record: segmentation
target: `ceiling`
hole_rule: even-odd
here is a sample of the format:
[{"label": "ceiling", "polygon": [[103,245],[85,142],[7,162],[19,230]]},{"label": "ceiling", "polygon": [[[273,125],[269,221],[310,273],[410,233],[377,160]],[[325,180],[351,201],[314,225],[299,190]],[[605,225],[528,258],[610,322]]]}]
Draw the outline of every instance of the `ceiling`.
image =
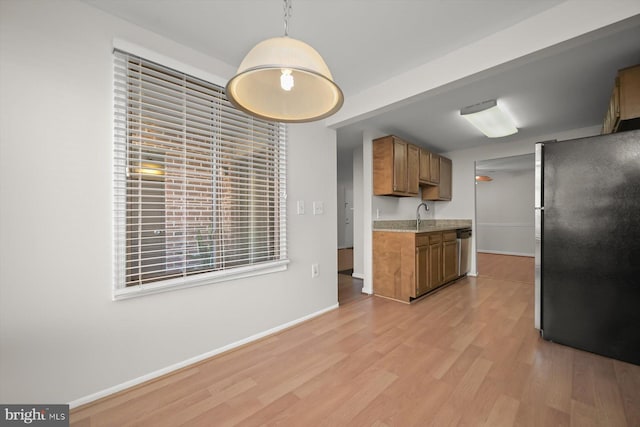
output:
[{"label": "ceiling", "polygon": [[[437,152],[445,152],[497,142],[482,135],[457,115],[460,108],[490,99],[498,99],[507,106],[520,129],[519,134],[498,140],[505,143],[598,124],[603,120],[616,69],[640,63],[640,14],[610,28],[606,28],[441,87],[419,96],[414,101],[337,129],[339,155],[362,143],[362,129],[371,128],[399,136]],[[288,35],[306,41],[321,53],[347,98],[409,70],[480,39],[505,29],[559,4],[561,0],[450,0],[294,0]],[[280,0],[84,0],[88,4],[237,67],[246,53],[262,39],[283,35],[283,8]]]},{"label": "ceiling", "polygon": [[[609,28],[571,40],[455,82],[423,95],[417,101],[348,126],[338,131],[343,140],[356,144],[362,129],[371,128],[394,134],[440,153],[499,142],[504,143],[547,136],[563,131],[601,125],[607,109],[617,70],[640,62],[640,15]],[[518,133],[508,137],[493,139],[485,137],[458,115],[460,108],[491,99],[499,99],[507,108],[519,129]]]}]

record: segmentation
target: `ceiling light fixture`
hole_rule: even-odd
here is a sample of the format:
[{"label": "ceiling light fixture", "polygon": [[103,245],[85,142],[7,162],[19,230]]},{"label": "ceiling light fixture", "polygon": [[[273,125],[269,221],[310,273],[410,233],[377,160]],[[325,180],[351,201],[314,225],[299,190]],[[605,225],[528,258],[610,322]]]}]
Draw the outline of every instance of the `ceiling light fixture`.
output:
[{"label": "ceiling light fixture", "polygon": [[229,100],[239,109],[251,115],[264,119],[292,123],[316,121],[332,115],[340,109],[343,103],[343,93],[334,81],[330,71],[320,54],[313,48],[304,42],[288,37],[289,19],[291,15],[291,0],[284,0],[284,37],[271,38],[258,43],[246,56],[240,65],[236,75],[227,83],[226,92]]},{"label": "ceiling light fixture", "polygon": [[492,138],[508,136],[519,132],[513,121],[498,105],[496,100],[490,100],[466,107],[460,110],[460,115],[469,121],[473,125],[488,137]]},{"label": "ceiling light fixture", "polygon": [[475,179],[477,182],[488,182],[493,180],[490,176],[484,175],[477,175],[476,174]]}]

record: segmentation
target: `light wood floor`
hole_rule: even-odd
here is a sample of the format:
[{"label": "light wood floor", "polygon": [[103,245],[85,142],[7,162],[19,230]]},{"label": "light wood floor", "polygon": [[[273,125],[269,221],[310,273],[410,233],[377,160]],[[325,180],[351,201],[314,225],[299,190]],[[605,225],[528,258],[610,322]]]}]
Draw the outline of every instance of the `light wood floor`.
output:
[{"label": "light wood floor", "polygon": [[478,274],[482,276],[490,277],[512,281],[518,281],[530,283],[534,282],[534,257],[496,255],[486,253],[477,253]]},{"label": "light wood floor", "polygon": [[345,304],[361,300],[367,298],[371,298],[366,294],[362,294],[363,280],[354,278],[350,275],[346,274],[338,274],[338,301],[341,306]]},{"label": "light wood floor", "polygon": [[533,327],[533,294],[532,273],[520,272],[515,265],[522,261],[529,269],[529,260],[495,255],[480,256],[480,276],[463,280],[413,304],[407,305],[376,297],[362,298],[296,327],[150,383],[71,412],[71,426],[224,426],[228,425],[331,426],[606,426],[640,426],[640,367],[543,341]]}]

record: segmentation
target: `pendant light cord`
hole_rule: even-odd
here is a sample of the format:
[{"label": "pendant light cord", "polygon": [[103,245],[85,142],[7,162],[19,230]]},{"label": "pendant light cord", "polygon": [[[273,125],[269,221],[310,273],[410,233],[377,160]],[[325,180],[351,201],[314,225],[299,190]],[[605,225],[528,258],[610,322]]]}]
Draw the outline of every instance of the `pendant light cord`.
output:
[{"label": "pendant light cord", "polygon": [[289,24],[289,20],[291,16],[292,12],[292,9],[291,0],[284,0],[284,6],[283,4],[284,14],[284,37],[288,37]]}]

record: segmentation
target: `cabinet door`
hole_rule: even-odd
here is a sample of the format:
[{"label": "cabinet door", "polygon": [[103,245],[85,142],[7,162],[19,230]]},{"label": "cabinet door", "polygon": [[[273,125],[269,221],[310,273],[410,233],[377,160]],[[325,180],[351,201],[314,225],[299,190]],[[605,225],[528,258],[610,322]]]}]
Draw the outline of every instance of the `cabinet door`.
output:
[{"label": "cabinet door", "polygon": [[430,181],[435,184],[439,183],[440,179],[440,156],[436,154],[432,153],[430,155]]},{"label": "cabinet door", "polygon": [[394,167],[393,174],[393,192],[407,192],[408,186],[407,178],[408,174],[407,166],[408,156],[408,144],[394,139],[393,148],[393,163]]},{"label": "cabinet door", "polygon": [[620,83],[619,78],[616,78],[610,104],[611,117],[610,128],[611,129],[609,133],[617,131],[620,121],[621,117],[620,104]]},{"label": "cabinet door", "polygon": [[407,192],[411,194],[417,195],[420,189],[419,186],[419,153],[420,151],[418,147],[410,144],[408,144],[407,149]]},{"label": "cabinet door", "polygon": [[442,259],[442,245],[440,241],[429,244],[428,257],[428,273],[429,279],[428,288],[432,289],[442,284],[443,283],[442,266],[443,266]]},{"label": "cabinet door", "polygon": [[419,156],[419,182],[430,182],[431,177],[430,174],[430,152],[424,149],[420,149]]},{"label": "cabinet door", "polygon": [[443,243],[443,268],[444,282],[448,282],[457,278],[458,251],[457,242],[455,238],[452,240],[445,240]]},{"label": "cabinet door", "polygon": [[439,194],[439,200],[451,200],[452,196],[452,161],[449,159],[444,157],[440,157],[440,171]]},{"label": "cabinet door", "polygon": [[416,248],[416,297],[426,293],[429,289],[428,265],[429,247],[427,246],[420,246]]},{"label": "cabinet door", "polygon": [[640,117],[640,65],[634,66],[619,70],[617,81],[618,95],[617,104],[618,108],[617,115],[623,120],[635,119]]}]

